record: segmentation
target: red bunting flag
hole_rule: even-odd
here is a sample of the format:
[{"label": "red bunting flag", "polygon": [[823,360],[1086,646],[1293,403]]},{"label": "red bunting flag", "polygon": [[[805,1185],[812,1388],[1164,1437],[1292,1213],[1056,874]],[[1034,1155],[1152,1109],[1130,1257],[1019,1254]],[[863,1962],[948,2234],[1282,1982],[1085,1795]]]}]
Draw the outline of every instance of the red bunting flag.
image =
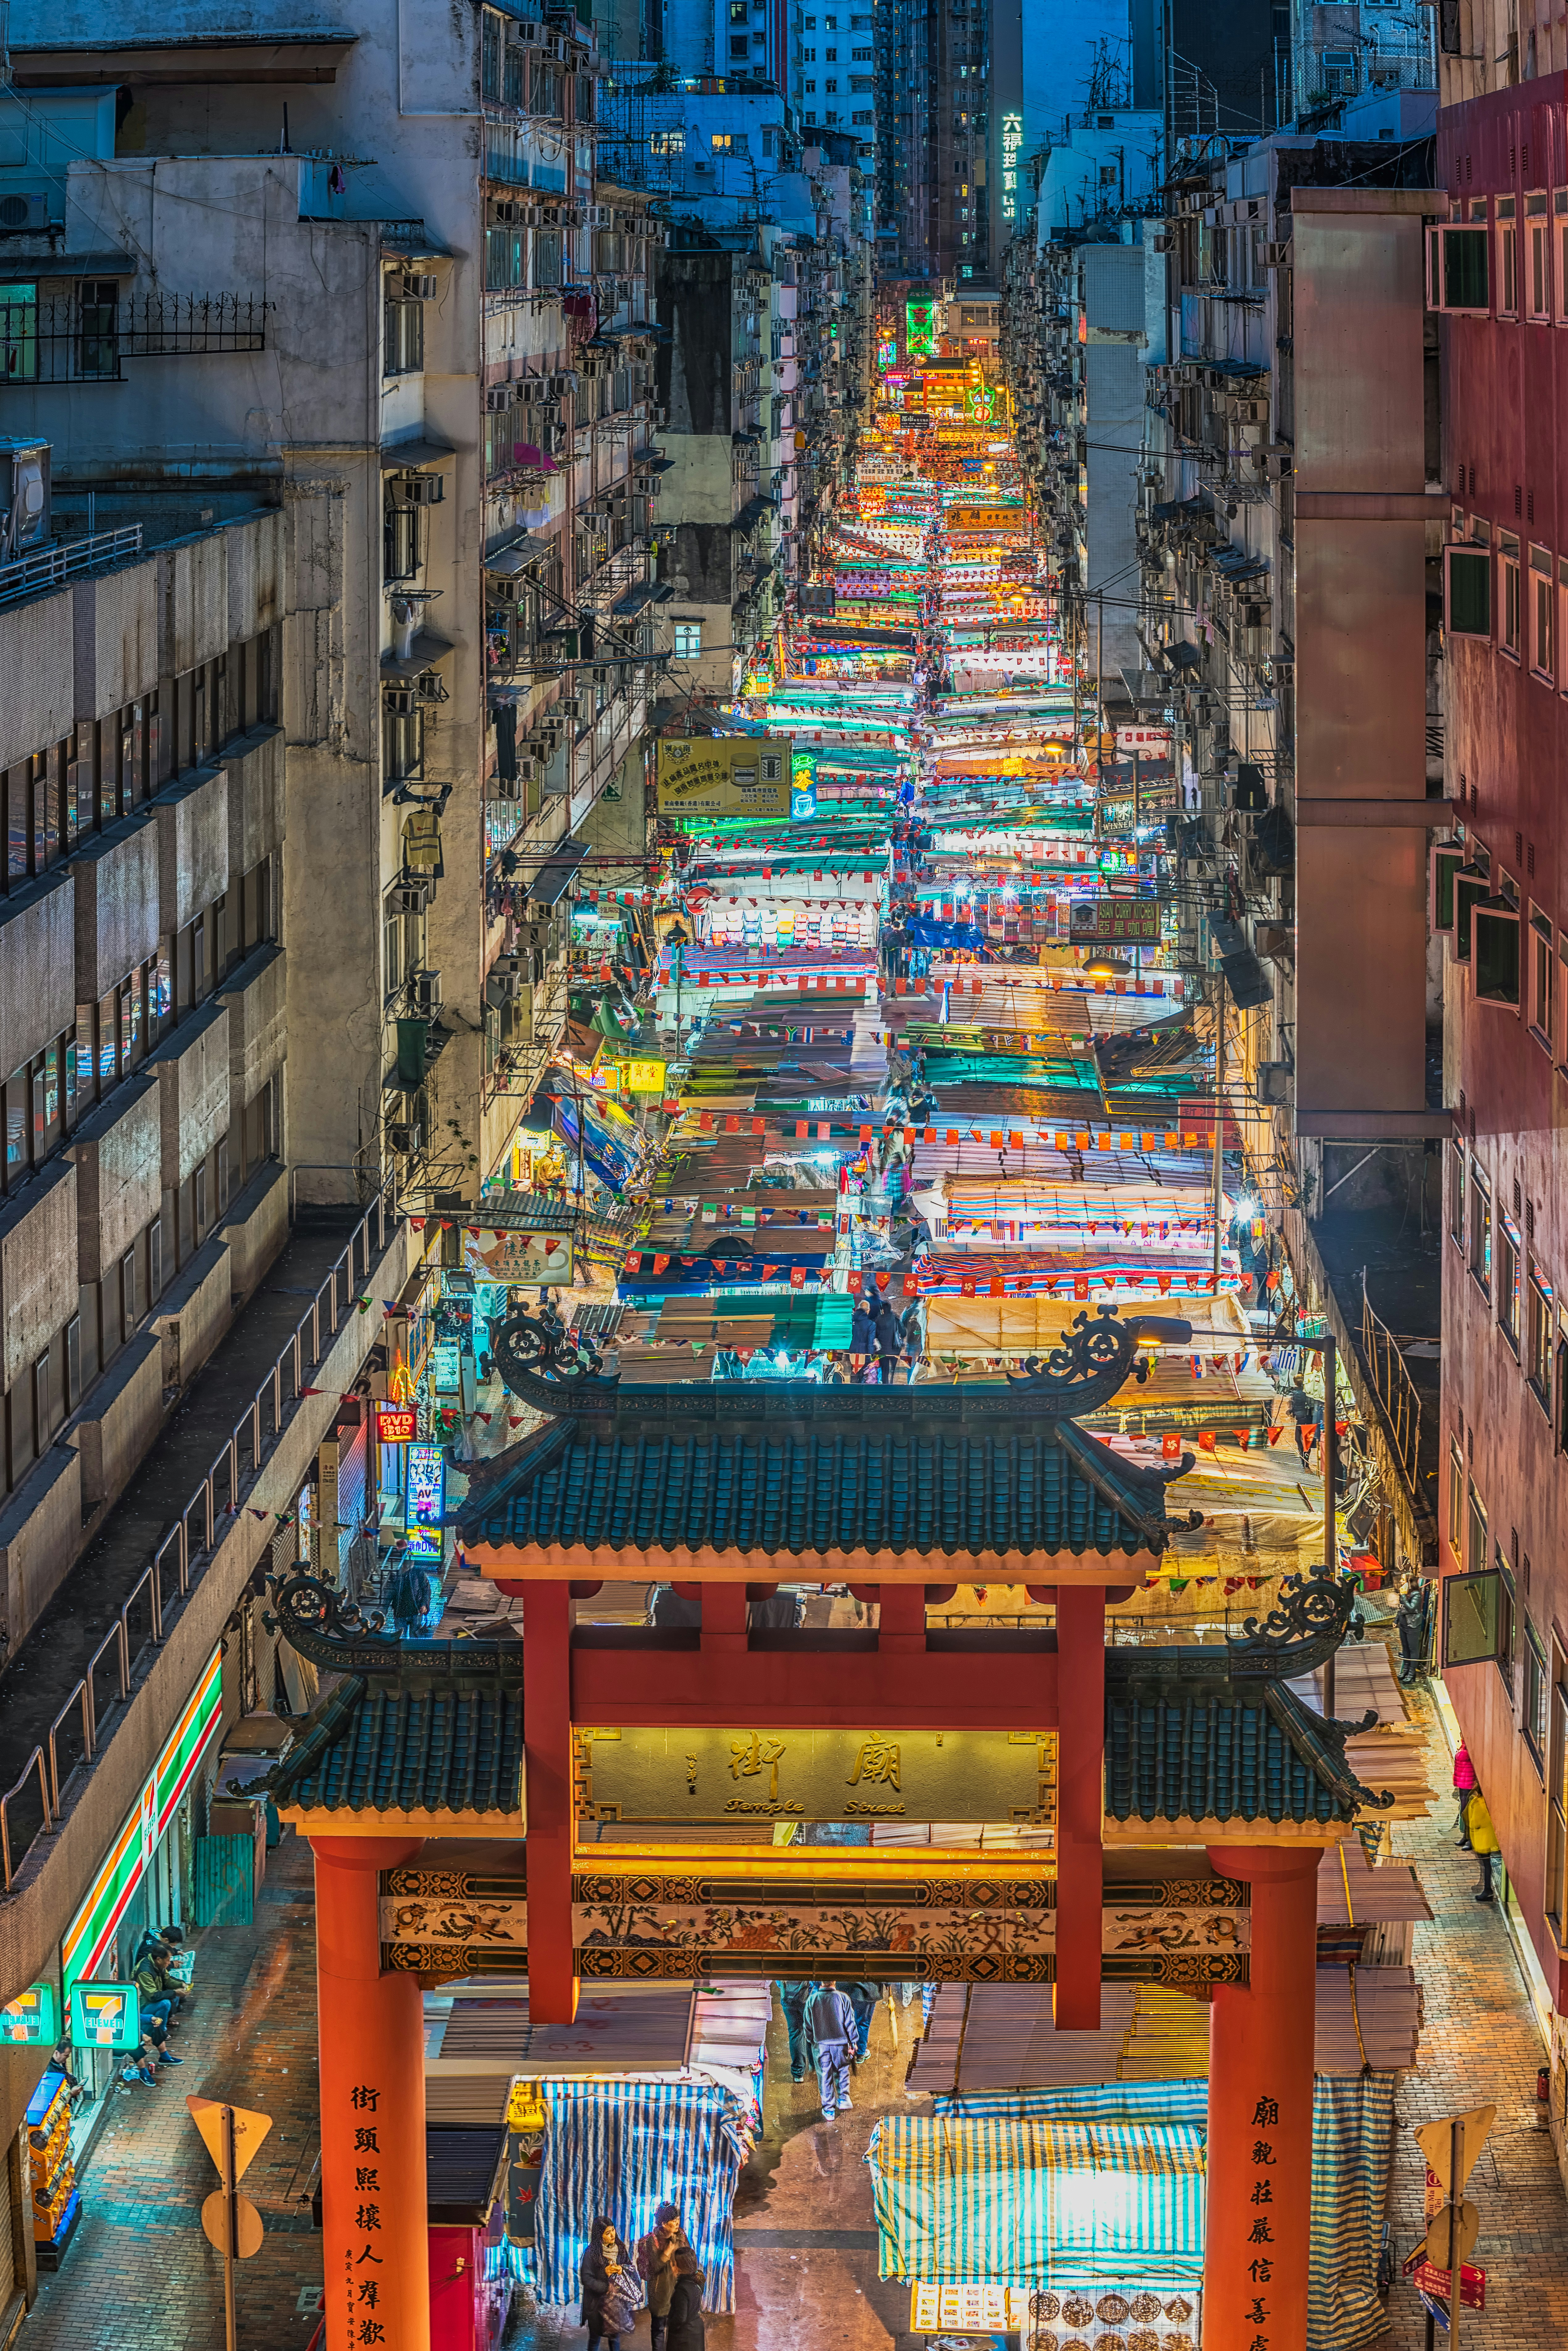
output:
[{"label": "red bunting flag", "polygon": [[797,1289],[803,1289],[805,1281],[805,1273],[803,1269],[796,1268],[790,1270],[789,1281],[791,1287]]},{"label": "red bunting flag", "polygon": [[1175,1460],[1179,1458],[1182,1451],[1182,1440],[1178,1432],[1170,1431],[1165,1433],[1162,1437],[1162,1457],[1167,1460]]},{"label": "red bunting flag", "polygon": [[911,1298],[917,1296],[918,1292],[918,1283],[916,1278],[911,1274],[904,1277],[903,1287],[904,1296]]},{"label": "red bunting flag", "polygon": [[859,1271],[851,1271],[848,1276],[848,1288],[851,1294],[858,1296],[862,1291],[864,1275]]},{"label": "red bunting flag", "polygon": [[876,1284],[879,1290],[885,1291],[889,1286],[891,1277],[889,1272],[885,1270],[878,1270],[875,1275]]},{"label": "red bunting flag", "polygon": [[1208,1453],[1216,1453],[1218,1441],[1216,1432],[1209,1430],[1203,1430],[1198,1433],[1197,1442],[1200,1449]]}]

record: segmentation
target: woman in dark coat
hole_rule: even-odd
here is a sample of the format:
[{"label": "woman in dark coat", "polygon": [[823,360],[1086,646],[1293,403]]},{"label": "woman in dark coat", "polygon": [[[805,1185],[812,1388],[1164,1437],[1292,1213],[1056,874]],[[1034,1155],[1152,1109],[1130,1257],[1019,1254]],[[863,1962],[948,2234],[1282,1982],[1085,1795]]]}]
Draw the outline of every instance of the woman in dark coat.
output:
[{"label": "woman in dark coat", "polygon": [[667,2321],[666,2351],[706,2351],[706,2335],[702,2306],[705,2275],[689,2247],[682,2249],[674,2262],[676,2279]]},{"label": "woman in dark coat", "polygon": [[[595,2217],[579,2270],[582,2290],[580,2322],[588,2330],[589,2351],[599,2344],[604,2332],[604,2305],[612,2277],[619,2271],[632,2267],[632,2256],[608,2217]],[[610,2351],[618,2351],[619,2337],[613,2333],[608,2336]]]}]

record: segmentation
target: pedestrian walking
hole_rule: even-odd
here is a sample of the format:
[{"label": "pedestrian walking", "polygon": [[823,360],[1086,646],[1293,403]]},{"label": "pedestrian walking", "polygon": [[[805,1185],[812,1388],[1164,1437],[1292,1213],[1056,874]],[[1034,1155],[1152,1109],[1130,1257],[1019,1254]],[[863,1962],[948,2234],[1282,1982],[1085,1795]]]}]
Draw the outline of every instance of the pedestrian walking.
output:
[{"label": "pedestrian walking", "polygon": [[849,1998],[855,2022],[855,2061],[857,2064],[865,2061],[868,2053],[870,2029],[880,1994],[880,1986],[868,1980],[838,1980],[837,1988]]},{"label": "pedestrian walking", "polygon": [[1466,1745],[1462,1740],[1455,1751],[1453,1761],[1452,1782],[1456,1796],[1458,1808],[1457,1824],[1460,1834],[1456,1842],[1457,1850],[1467,1851],[1472,1849],[1467,1813],[1467,1809],[1470,1796],[1477,1788],[1477,1776]]},{"label": "pedestrian walking", "polygon": [[666,2351],[706,2351],[706,2333],[702,2304],[705,2275],[689,2246],[675,2254],[675,2280],[665,2341]]},{"label": "pedestrian walking", "polygon": [[631,2255],[608,2216],[597,2216],[592,2222],[579,2270],[581,2287],[580,2322],[587,2330],[589,2351],[606,2339],[609,2351],[618,2351],[621,2334],[631,2329],[642,2295]]},{"label": "pedestrian walking", "polygon": [[1399,1681],[1406,1686],[1421,1677],[1426,1657],[1427,1628],[1426,1592],[1422,1579],[1413,1576],[1407,1580],[1399,1596],[1396,1614],[1396,1626],[1400,1650]]},{"label": "pedestrian walking", "polygon": [[675,2261],[682,2249],[687,2248],[677,2205],[665,2201],[656,2209],[654,2228],[639,2241],[634,2253],[635,2266],[644,2290],[650,2315],[653,2351],[665,2351],[669,2313],[676,2284]]},{"label": "pedestrian walking", "polygon": [[857,1301],[852,1314],[850,1352],[863,1360],[876,1352],[875,1328],[872,1310],[868,1301],[862,1298]]},{"label": "pedestrian walking", "polygon": [[1310,1452],[1313,1437],[1321,1431],[1323,1416],[1323,1402],[1309,1395],[1298,1379],[1286,1395],[1286,1410],[1294,1426],[1296,1448],[1303,1466],[1310,1466]]},{"label": "pedestrian walking", "polygon": [[882,1385],[891,1386],[894,1383],[901,1352],[901,1339],[897,1319],[889,1301],[883,1299],[879,1306],[874,1325],[876,1346],[880,1361]]},{"label": "pedestrian walking", "polygon": [[1466,1820],[1470,1849],[1480,1862],[1480,1880],[1473,1897],[1479,1902],[1489,1903],[1494,1901],[1493,1866],[1500,1846],[1483,1795],[1478,1786],[1471,1791],[1466,1808]]},{"label": "pedestrian walking", "polygon": [[819,1986],[807,2013],[819,2080],[823,2121],[831,2121],[839,2111],[851,2109],[850,2081],[851,2056],[858,2034],[853,2008],[849,1997],[835,1983]]},{"label": "pedestrian walking", "polygon": [[804,2079],[808,2065],[809,2049],[806,2019],[811,1998],[819,1987],[813,1980],[801,1982],[779,1982],[779,1994],[788,2032],[791,2080],[798,2083]]}]

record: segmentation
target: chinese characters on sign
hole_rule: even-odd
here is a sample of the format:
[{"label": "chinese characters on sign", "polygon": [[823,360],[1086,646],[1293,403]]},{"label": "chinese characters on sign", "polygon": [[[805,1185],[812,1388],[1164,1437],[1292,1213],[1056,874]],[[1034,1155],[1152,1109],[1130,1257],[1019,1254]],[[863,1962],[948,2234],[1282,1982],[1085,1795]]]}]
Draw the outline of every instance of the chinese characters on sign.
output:
[{"label": "chinese characters on sign", "polygon": [[[1274,2198],[1269,2173],[1277,2167],[1272,2140],[1260,2137],[1254,2143],[1250,2156],[1255,2176],[1249,2200],[1254,2212],[1248,2241],[1254,2250],[1248,2269],[1254,2291],[1246,2317],[1255,2331],[1247,2351],[1270,2351],[1270,2337],[1263,2332],[1270,2309],[1265,2290],[1272,2280],[1273,2269],[1271,2212]],[[1253,2128],[1261,2131],[1279,2127],[1279,2102],[1265,2095],[1257,2100],[1252,2117]]]},{"label": "chinese characters on sign", "polygon": [[441,1561],[444,1552],[443,1522],[444,1516],[444,1458],[439,1446],[420,1444],[409,1446],[405,1498],[405,1530],[410,1558]]},{"label": "chinese characters on sign", "polygon": [[[766,1766],[769,1771],[768,1802],[774,1806],[779,1802],[779,1768],[785,1752],[784,1742],[762,1738],[754,1730],[747,1739],[733,1741],[731,1745],[730,1776],[735,1780],[758,1776]],[[737,1803],[736,1809],[746,1809]]]},{"label": "chinese characters on sign", "polygon": [[873,1736],[862,1742],[849,1777],[850,1784],[856,1784],[863,1781],[868,1784],[887,1784],[897,1790],[901,1789],[900,1764],[900,1749],[899,1744]]},{"label": "chinese characters on sign", "polygon": [[1009,112],[1003,113],[1001,137],[1002,199],[1001,204],[1002,218],[1009,223],[1016,221],[1018,207],[1018,161],[1023,140],[1022,113]]},{"label": "chinese characters on sign", "polygon": [[347,2341],[355,2346],[372,2346],[386,2343],[382,2282],[374,2273],[386,2266],[380,2243],[382,2233],[382,2215],[380,2202],[379,2088],[357,2084],[348,2095],[354,2117],[351,2136],[355,2161],[352,2230],[361,2241],[357,2253],[351,2245],[346,2253]]},{"label": "chinese characters on sign", "polygon": [[759,1727],[672,1729],[630,1727],[612,1731],[579,1728],[575,1733],[579,1814],[588,1820],[704,1824],[747,1819],[1006,1821],[1035,1824],[1052,1816],[1057,1750],[1053,1734],[889,1729],[869,1732],[844,1726],[772,1729]]}]

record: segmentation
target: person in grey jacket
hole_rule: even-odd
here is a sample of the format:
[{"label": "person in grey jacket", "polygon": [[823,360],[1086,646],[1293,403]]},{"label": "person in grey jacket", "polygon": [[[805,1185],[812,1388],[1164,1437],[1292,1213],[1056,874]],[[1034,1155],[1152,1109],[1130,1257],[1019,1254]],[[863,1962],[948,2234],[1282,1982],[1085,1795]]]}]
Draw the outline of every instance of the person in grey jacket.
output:
[{"label": "person in grey jacket", "polygon": [[853,2007],[847,1994],[831,1983],[820,1987],[808,2010],[808,2025],[816,2057],[823,2120],[831,2121],[839,2111],[851,2109],[850,2083],[851,2062],[858,2035]]}]

